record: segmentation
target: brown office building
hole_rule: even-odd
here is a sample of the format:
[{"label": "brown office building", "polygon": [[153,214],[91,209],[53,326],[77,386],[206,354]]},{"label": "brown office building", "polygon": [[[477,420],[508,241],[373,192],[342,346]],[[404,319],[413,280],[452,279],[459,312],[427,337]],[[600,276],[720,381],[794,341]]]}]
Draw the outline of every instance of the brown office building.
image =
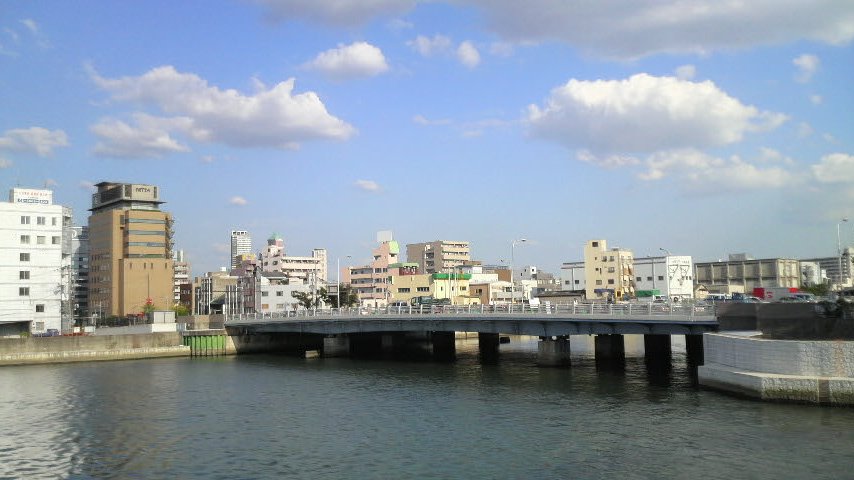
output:
[{"label": "brown office building", "polygon": [[174,305],[172,245],[172,218],[170,214],[160,210],[158,187],[150,185],[103,182],[96,185],[98,191],[92,195],[92,206],[89,222],[90,262],[89,286],[90,298],[89,302],[90,312],[102,318],[140,314],[146,310],[170,310]]}]

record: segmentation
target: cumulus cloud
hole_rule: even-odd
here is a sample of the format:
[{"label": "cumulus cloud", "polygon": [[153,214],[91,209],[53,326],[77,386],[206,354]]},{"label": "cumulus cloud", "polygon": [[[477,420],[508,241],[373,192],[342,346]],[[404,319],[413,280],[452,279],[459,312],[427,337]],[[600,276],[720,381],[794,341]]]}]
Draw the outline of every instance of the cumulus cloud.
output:
[{"label": "cumulus cloud", "polygon": [[248,204],[248,201],[244,198],[240,196],[234,196],[230,198],[229,202],[231,205],[240,206],[244,206]]},{"label": "cumulus cloud", "polygon": [[738,142],[748,133],[773,129],[786,120],[786,115],[759,111],[756,107],[746,105],[722,91],[711,81],[692,82],[670,77],[656,77],[645,74],[638,74],[624,80],[609,80],[587,81],[573,79],[552,91],[544,106],[529,105],[527,121],[534,136],[564,144],[569,147],[589,149],[597,155],[623,153],[646,153],[670,149],[716,147]]},{"label": "cumulus cloud", "polygon": [[812,173],[817,180],[823,183],[850,183],[854,184],[854,155],[843,153],[836,153],[824,156],[818,164],[812,166]]},{"label": "cumulus cloud", "polygon": [[690,80],[694,78],[696,74],[696,69],[694,65],[683,65],[678,67],[675,71],[676,76],[681,80]]},{"label": "cumulus cloud", "polygon": [[805,122],[801,122],[797,127],[797,134],[799,138],[804,138],[808,137],[812,135],[814,131],[811,125]]},{"label": "cumulus cloud", "polygon": [[376,76],[385,72],[389,69],[382,51],[378,48],[366,42],[356,42],[350,45],[341,45],[337,48],[328,50],[319,54],[314,60],[306,64],[306,68],[318,71],[332,78],[341,79]]},{"label": "cumulus cloud", "polygon": [[262,5],[265,9],[269,18],[275,21],[290,21],[300,19],[304,19],[314,22],[334,26],[356,26],[364,24],[377,16],[391,16],[408,12],[415,4],[416,0],[340,0],[328,1],[306,0],[253,0],[258,4]]},{"label": "cumulus cloud", "polygon": [[355,186],[363,191],[375,193],[380,191],[381,189],[380,185],[376,182],[372,180],[364,180],[360,179],[355,181]]},{"label": "cumulus cloud", "polygon": [[810,81],[820,65],[820,61],[817,56],[809,54],[802,54],[794,59],[792,63],[797,68],[797,72],[795,78],[797,82],[806,83]]},{"label": "cumulus cloud", "polygon": [[[105,78],[90,69],[90,75],[94,83],[109,94],[114,102],[129,102],[156,110],[161,116],[139,113],[133,115],[134,125],[115,120],[105,120],[91,128],[102,141],[95,151],[105,154],[113,153],[121,156],[147,156],[187,150],[187,146],[180,143],[171,135],[180,134],[198,142],[224,144],[235,147],[264,147],[290,149],[299,147],[302,142],[319,139],[345,140],[354,134],[355,130],[351,125],[329,114],[317,94],[313,92],[294,94],[294,79],[283,81],[270,88],[256,82],[256,92],[251,96],[232,89],[222,90],[194,74],[178,72],[173,66],[161,66],[137,77]],[[137,146],[142,150],[135,155],[129,150]]]},{"label": "cumulus cloud", "polygon": [[78,187],[88,192],[89,192],[93,193],[97,191],[97,187],[96,187],[94,182],[84,180],[79,182]]},{"label": "cumulus cloud", "polygon": [[453,122],[448,119],[440,119],[432,120],[425,117],[422,115],[418,114],[413,117],[413,122],[414,122],[420,125],[430,126],[439,125],[447,125]]},{"label": "cumulus cloud", "polygon": [[456,53],[458,60],[465,66],[472,69],[478,66],[481,60],[480,54],[474,45],[468,41],[464,41],[457,47]]},{"label": "cumulus cloud", "polygon": [[854,38],[854,4],[847,0],[753,0],[749,2],[722,2],[715,0],[662,1],[658,0],[612,0],[593,2],[556,2],[552,0],[530,0],[524,3],[513,0],[460,0],[464,3],[478,6],[483,10],[491,28],[504,39],[517,42],[561,41],[595,54],[619,58],[635,58],[658,53],[705,53],[716,50],[796,42],[800,40],[813,40],[840,46]]},{"label": "cumulus cloud", "polygon": [[65,147],[69,145],[68,138],[65,132],[61,130],[50,130],[40,127],[31,127],[24,129],[14,129],[5,131],[0,138],[0,151],[18,152],[25,153],[32,153],[42,157],[46,157],[52,155],[57,147]]},{"label": "cumulus cloud", "polygon": [[407,42],[408,45],[423,56],[428,57],[449,51],[452,46],[452,42],[450,38],[446,36],[437,34],[431,38],[426,36],[420,35],[413,40]]}]

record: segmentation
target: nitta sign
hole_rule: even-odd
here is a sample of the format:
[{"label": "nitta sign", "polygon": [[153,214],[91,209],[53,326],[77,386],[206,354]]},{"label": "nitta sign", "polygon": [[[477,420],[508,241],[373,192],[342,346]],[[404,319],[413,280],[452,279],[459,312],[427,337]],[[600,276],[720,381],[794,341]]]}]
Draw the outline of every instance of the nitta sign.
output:
[{"label": "nitta sign", "polygon": [[43,205],[51,205],[53,192],[50,190],[42,190],[30,189],[12,188],[10,196],[10,202],[13,203]]}]

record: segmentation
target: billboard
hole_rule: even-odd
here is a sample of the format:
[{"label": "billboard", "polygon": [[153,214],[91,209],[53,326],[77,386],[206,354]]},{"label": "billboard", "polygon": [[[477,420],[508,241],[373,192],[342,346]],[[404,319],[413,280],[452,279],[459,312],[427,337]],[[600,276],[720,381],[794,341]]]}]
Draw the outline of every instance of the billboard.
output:
[{"label": "billboard", "polygon": [[50,190],[34,189],[12,188],[10,195],[10,202],[14,203],[42,205],[52,205],[52,196],[53,192]]}]

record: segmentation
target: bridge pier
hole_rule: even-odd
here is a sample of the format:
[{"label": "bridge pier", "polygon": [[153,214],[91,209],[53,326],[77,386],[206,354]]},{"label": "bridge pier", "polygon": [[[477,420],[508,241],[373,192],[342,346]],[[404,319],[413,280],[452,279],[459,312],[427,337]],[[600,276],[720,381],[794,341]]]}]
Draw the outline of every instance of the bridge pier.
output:
[{"label": "bridge pier", "polygon": [[350,337],[346,334],[341,334],[337,335],[329,336],[323,338],[323,344],[322,353],[323,357],[345,357],[350,355]]},{"label": "bridge pier", "polygon": [[497,362],[498,358],[500,339],[500,335],[497,333],[490,333],[478,332],[478,344],[480,357],[482,362],[491,363]]},{"label": "bridge pier", "polygon": [[624,361],[625,357],[625,348],[623,335],[619,334],[602,334],[595,337],[595,358],[597,362],[617,362]]},{"label": "bridge pier", "polygon": [[406,344],[406,338],[404,333],[383,333],[381,339],[381,348],[384,353],[395,353],[404,349]]},{"label": "bridge pier", "polygon": [[698,334],[696,335],[685,335],[685,339],[688,363],[692,365],[704,365],[703,334]]},{"label": "bridge pier", "polygon": [[570,344],[568,336],[561,336],[553,339],[552,337],[540,337],[538,344],[538,349],[537,364],[540,366],[565,366],[570,364]]},{"label": "bridge pier", "polygon": [[455,360],[455,332],[449,332],[435,331],[431,333],[431,339],[433,355],[434,359],[439,360]]},{"label": "bridge pier", "polygon": [[651,362],[660,363],[670,362],[672,353],[671,342],[671,336],[663,334],[644,334],[644,351],[646,359]]}]

